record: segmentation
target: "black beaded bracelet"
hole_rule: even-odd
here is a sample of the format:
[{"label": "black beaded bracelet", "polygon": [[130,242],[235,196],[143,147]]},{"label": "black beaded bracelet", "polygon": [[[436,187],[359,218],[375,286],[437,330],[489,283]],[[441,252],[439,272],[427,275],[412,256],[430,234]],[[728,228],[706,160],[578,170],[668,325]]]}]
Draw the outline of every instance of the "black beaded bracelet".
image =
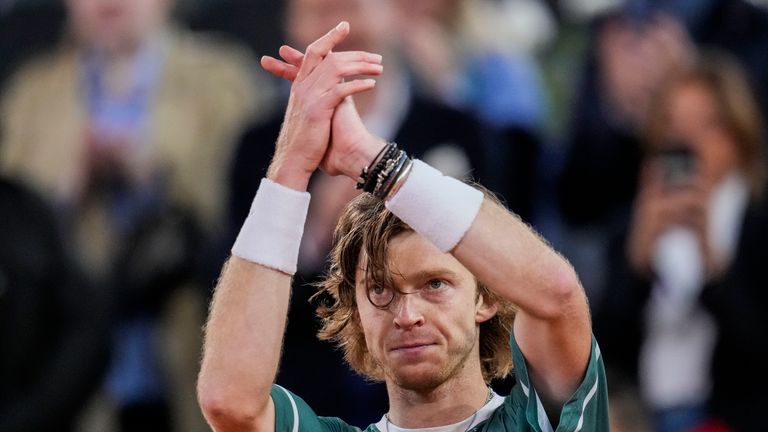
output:
[{"label": "black beaded bracelet", "polygon": [[384,199],[392,194],[395,189],[398,189],[410,170],[412,162],[405,151],[398,149],[397,143],[388,143],[385,147],[381,149],[370,165],[363,168],[356,186],[359,189],[372,194],[378,198]]},{"label": "black beaded bracelet", "polygon": [[370,167],[375,167],[377,163],[383,155],[385,155],[390,146],[395,143],[389,143],[384,146],[374,158],[371,164],[364,167],[360,175],[360,180],[357,182],[356,187],[358,189],[363,189],[366,182],[369,177],[369,173]]},{"label": "black beaded bracelet", "polygon": [[390,143],[379,153],[370,166],[364,168],[360,176],[360,180],[357,184],[357,189],[362,189],[367,192],[372,193],[375,188],[379,174],[384,170],[388,161],[396,157],[398,153],[397,143]]}]

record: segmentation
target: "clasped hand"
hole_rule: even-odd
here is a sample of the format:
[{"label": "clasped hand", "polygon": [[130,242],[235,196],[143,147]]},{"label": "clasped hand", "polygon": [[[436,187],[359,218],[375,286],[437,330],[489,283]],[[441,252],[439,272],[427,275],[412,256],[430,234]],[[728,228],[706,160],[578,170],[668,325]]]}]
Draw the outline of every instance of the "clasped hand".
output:
[{"label": "clasped hand", "polygon": [[311,44],[306,50],[306,54],[288,46],[282,46],[279,52],[282,60],[265,55],[261,60],[262,67],[272,74],[292,82],[288,104],[271,165],[267,175],[272,180],[298,190],[305,190],[310,177],[318,167],[329,175],[346,175],[355,179],[360,173],[361,169],[371,161],[384,142],[367,131],[355,108],[350,96],[372,89],[375,85],[375,80],[360,76],[379,76],[383,71],[381,55],[361,51],[333,52],[333,48],[346,38],[350,30],[348,23],[342,22],[335,28]]}]

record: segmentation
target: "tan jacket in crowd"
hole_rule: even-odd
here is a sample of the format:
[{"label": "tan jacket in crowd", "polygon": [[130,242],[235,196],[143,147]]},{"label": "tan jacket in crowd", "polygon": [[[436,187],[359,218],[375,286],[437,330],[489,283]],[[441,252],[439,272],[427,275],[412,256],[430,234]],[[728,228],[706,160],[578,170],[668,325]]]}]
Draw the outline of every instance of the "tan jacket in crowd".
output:
[{"label": "tan jacket in crowd", "polygon": [[[257,67],[246,52],[212,39],[173,30],[166,32],[168,55],[151,104],[145,150],[138,164],[143,172],[160,171],[167,175],[169,198],[174,203],[190,209],[206,229],[220,230],[227,197],[227,173],[236,140],[247,122],[252,120],[256,111],[266,111],[270,91],[264,83],[257,85]],[[37,59],[19,71],[3,95],[0,118],[0,171],[34,186],[53,202],[64,203],[76,202],[83,188],[88,150],[86,93],[83,88],[78,52],[72,43],[64,43],[56,52]],[[109,224],[99,204],[88,209],[78,208],[78,244],[92,250],[80,252],[102,262],[85,262],[98,268],[107,264],[116,240],[109,234]]]}]

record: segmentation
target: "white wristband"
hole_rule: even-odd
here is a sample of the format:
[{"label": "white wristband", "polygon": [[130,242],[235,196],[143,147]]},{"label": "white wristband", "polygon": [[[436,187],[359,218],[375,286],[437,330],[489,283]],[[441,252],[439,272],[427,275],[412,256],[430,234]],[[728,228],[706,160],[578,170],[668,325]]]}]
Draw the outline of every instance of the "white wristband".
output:
[{"label": "white wristband", "polygon": [[264,178],[261,182],[248,215],[232,248],[232,254],[249,261],[292,275],[296,272],[299,250],[310,199],[310,193],[294,190]]},{"label": "white wristband", "polygon": [[434,168],[419,160],[414,160],[412,170],[398,192],[386,203],[386,207],[417,232],[430,241],[443,252],[451,251],[459,242],[470,227],[480,209],[484,196],[482,192],[454,178],[444,175]]}]

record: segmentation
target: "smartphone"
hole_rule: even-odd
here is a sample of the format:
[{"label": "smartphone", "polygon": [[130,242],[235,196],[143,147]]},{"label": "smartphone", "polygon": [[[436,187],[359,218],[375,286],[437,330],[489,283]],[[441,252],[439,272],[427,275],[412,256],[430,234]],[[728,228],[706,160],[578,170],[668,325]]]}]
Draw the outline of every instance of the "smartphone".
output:
[{"label": "smartphone", "polygon": [[668,187],[678,187],[688,185],[692,182],[693,178],[696,174],[697,164],[696,158],[689,146],[682,143],[676,143],[666,146],[664,150],[660,151],[658,155],[661,165],[664,184]]}]

